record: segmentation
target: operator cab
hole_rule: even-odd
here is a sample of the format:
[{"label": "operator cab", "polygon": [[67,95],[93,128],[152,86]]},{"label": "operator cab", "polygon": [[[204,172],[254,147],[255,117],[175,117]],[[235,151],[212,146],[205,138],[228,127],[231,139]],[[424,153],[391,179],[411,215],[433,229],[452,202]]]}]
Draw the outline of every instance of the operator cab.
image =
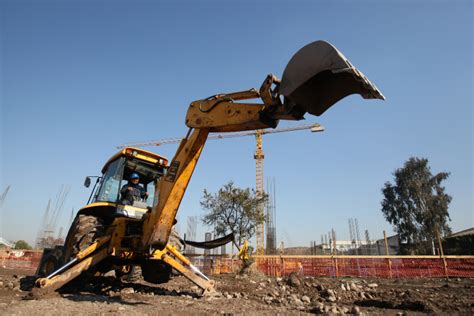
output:
[{"label": "operator cab", "polygon": [[[96,184],[93,189],[87,206],[84,208],[110,206],[115,209],[114,216],[122,216],[140,219],[156,203],[155,198],[159,194],[155,194],[157,181],[166,173],[168,165],[167,159],[154,153],[135,148],[127,147],[116,154],[105,164],[102,170],[102,176],[97,178]],[[122,187],[128,183],[130,178],[133,173],[139,174],[139,184],[148,194],[147,198],[134,200],[132,205],[123,205],[131,203],[122,203],[123,197],[120,191]],[[84,184],[88,187],[91,181],[88,176]],[[105,215],[111,215],[109,211]]]}]

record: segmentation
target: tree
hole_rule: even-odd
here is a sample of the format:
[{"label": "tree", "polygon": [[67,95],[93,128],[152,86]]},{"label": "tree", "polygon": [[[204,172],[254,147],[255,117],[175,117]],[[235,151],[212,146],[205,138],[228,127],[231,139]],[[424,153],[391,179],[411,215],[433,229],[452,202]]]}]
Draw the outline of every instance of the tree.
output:
[{"label": "tree", "polygon": [[18,240],[15,244],[14,249],[29,250],[33,249],[32,248],[26,241],[22,240]]},{"label": "tree", "polygon": [[263,205],[268,198],[265,194],[261,197],[257,196],[255,190],[247,188],[243,189],[236,187],[232,181],[223,186],[217,193],[213,194],[205,190],[200,203],[203,208],[207,210],[207,214],[203,217],[203,222],[210,226],[214,226],[215,230],[218,235],[225,235],[232,232],[234,235],[234,243],[239,250],[244,241],[250,239],[255,233],[256,227],[264,221],[263,206],[261,212],[259,212],[259,205]]},{"label": "tree", "polygon": [[448,210],[448,206],[452,199],[449,195],[445,193],[445,189],[440,183],[449,177],[449,173],[445,172],[441,172],[433,176],[428,165],[428,159],[424,158],[411,157],[405,163],[403,167],[395,170],[394,175],[395,185],[387,181],[382,190],[384,198],[381,203],[382,207],[382,211],[386,220],[394,226],[394,230],[398,233],[401,241],[406,241],[408,252],[422,252],[423,245],[437,239],[435,238],[437,233],[448,235],[451,231],[447,221],[450,220]]}]

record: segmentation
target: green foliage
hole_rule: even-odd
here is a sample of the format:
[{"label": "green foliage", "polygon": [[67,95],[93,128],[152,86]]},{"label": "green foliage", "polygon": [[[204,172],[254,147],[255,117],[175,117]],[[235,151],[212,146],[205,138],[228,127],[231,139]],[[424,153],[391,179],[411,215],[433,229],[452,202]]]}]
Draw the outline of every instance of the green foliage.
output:
[{"label": "green foliage", "polygon": [[440,183],[449,177],[449,173],[441,172],[433,176],[428,165],[428,159],[413,157],[406,161],[403,167],[398,169],[393,173],[395,182],[392,186],[391,182],[386,182],[382,190],[384,197],[382,203],[382,211],[387,221],[393,225],[395,230],[400,236],[400,241],[406,241],[406,252],[417,253],[422,252],[421,245],[436,239],[436,235],[437,231],[444,235],[448,235],[451,231],[447,221],[450,220],[448,210],[448,206],[452,199],[449,195],[445,193],[445,189]]},{"label": "green foliage", "polygon": [[249,240],[255,233],[257,225],[264,221],[263,206],[267,199],[266,193],[261,197],[257,196],[255,190],[247,188],[243,189],[236,187],[232,181],[222,187],[218,192],[213,194],[205,190],[202,198],[200,204],[207,212],[202,221],[207,225],[215,227],[217,235],[225,235],[234,232],[234,243],[239,250],[245,240]]},{"label": "green foliage", "polygon": [[18,240],[15,244],[14,249],[29,250],[33,249],[32,248],[26,241],[22,240]]}]

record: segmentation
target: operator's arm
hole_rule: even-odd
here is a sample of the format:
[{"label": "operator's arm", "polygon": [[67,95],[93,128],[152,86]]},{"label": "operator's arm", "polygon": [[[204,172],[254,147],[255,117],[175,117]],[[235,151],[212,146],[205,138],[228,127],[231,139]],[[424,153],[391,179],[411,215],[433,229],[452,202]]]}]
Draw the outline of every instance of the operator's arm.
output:
[{"label": "operator's arm", "polygon": [[123,186],[120,192],[121,192],[121,195],[124,196],[127,192],[129,187],[128,184],[127,184],[123,185]]},{"label": "operator's arm", "polygon": [[142,199],[143,199],[147,198],[149,194],[148,193],[144,188],[145,187],[140,186],[140,195]]}]

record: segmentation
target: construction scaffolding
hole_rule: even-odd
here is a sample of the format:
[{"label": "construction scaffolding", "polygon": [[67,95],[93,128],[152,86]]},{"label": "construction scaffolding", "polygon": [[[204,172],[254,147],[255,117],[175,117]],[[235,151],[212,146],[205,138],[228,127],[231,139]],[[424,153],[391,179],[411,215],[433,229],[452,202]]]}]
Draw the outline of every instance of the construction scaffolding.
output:
[{"label": "construction scaffolding", "polygon": [[10,185],[8,185],[4,191],[0,196],[0,240],[4,241],[2,243],[2,244],[7,245],[9,245],[8,241],[6,239],[2,238],[3,228],[3,204],[10,189]]},{"label": "construction scaffolding", "polygon": [[271,181],[267,179],[267,188],[268,200],[266,206],[265,222],[266,224],[266,254],[270,255],[272,254],[276,254],[277,241],[276,238],[276,188],[275,181],[274,177]]},{"label": "construction scaffolding", "polygon": [[70,186],[62,185],[53,204],[49,198],[49,200],[43,216],[40,228],[39,228],[35,244],[36,249],[52,248],[56,245],[61,245],[64,243],[64,239],[62,237],[63,227],[60,227],[56,236],[56,233],[58,222],[63,210],[65,201],[68,195],[70,190]]},{"label": "construction scaffolding", "polygon": [[[185,239],[188,240],[195,241],[196,239],[196,233],[198,220],[197,216],[188,216],[187,221],[187,226]],[[186,246],[186,254],[195,254],[195,248],[192,246]]]}]

